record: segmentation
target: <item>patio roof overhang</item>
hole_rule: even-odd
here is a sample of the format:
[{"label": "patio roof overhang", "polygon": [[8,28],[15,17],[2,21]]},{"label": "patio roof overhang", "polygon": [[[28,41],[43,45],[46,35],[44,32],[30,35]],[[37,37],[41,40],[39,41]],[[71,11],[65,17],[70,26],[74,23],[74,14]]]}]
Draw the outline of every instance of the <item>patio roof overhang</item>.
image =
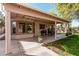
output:
[{"label": "patio roof overhang", "polygon": [[5,9],[6,10],[7,10],[13,13],[15,13],[23,15],[23,17],[28,16],[32,18],[35,18],[41,20],[50,21],[54,21],[62,23],[65,22],[69,22],[65,20],[51,15],[40,11],[36,10],[32,8],[30,8],[26,6],[20,4],[14,3],[5,3],[3,4]]}]

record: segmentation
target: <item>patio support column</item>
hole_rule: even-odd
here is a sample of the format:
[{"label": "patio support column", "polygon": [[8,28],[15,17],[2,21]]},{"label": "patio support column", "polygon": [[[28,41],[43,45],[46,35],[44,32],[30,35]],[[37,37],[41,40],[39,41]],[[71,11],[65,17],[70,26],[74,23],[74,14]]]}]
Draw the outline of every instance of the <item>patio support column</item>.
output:
[{"label": "patio support column", "polygon": [[19,32],[18,30],[19,28],[19,24],[16,20],[16,34],[20,33]]},{"label": "patio support column", "polygon": [[33,34],[35,34],[35,23],[33,21]]},{"label": "patio support column", "polygon": [[38,36],[40,34],[39,23],[37,22],[35,22],[35,36]]},{"label": "patio support column", "polygon": [[68,28],[68,24],[66,22],[65,24],[65,33],[67,33]]},{"label": "patio support column", "polygon": [[56,27],[57,22],[55,20],[55,28],[54,26],[55,30],[55,40],[57,38],[57,34]]},{"label": "patio support column", "polygon": [[11,17],[10,12],[11,11],[6,10],[5,13],[5,54],[7,54],[11,53],[11,22],[10,15]]},{"label": "patio support column", "polygon": [[73,30],[70,26],[70,23],[67,23],[68,29],[68,30],[71,29],[71,33],[73,34]]}]

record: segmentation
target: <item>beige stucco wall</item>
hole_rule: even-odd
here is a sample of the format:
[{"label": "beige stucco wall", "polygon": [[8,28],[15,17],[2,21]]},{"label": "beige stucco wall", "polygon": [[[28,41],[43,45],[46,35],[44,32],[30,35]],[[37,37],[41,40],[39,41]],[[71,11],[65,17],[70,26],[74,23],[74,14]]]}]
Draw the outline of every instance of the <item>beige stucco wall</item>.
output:
[{"label": "beige stucco wall", "polygon": [[12,35],[12,39],[18,39],[27,38],[40,35],[40,30],[41,32],[39,24],[40,25],[41,24],[45,24],[46,26],[46,30],[50,25],[54,24],[52,22],[52,24],[40,21],[33,22],[35,23],[35,27],[34,25],[35,29],[34,32],[32,34],[24,33],[26,34],[20,33],[19,32],[19,24],[18,26],[19,22],[17,20],[16,25],[16,34],[14,34]]},{"label": "beige stucco wall", "polygon": [[52,24],[43,22],[38,21],[40,22],[35,22],[35,36],[41,35],[40,34],[40,30],[41,32],[39,24],[40,25],[41,24],[45,24],[46,27],[44,28],[46,29],[51,25],[53,25],[53,22]]}]

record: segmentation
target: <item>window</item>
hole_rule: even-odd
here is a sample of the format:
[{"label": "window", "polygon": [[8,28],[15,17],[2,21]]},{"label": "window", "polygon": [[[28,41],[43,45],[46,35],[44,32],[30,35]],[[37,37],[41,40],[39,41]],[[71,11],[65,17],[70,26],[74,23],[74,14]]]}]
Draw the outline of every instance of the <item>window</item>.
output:
[{"label": "window", "polygon": [[12,33],[16,33],[16,22],[12,22],[12,29],[13,29]]},{"label": "window", "polygon": [[31,23],[27,23],[29,24],[26,24],[26,33],[32,33],[32,27],[33,27]]},{"label": "window", "polygon": [[40,24],[40,29],[45,29],[45,24]]},{"label": "window", "polygon": [[32,23],[19,23],[19,32],[22,33],[32,33],[32,26],[33,28]]}]

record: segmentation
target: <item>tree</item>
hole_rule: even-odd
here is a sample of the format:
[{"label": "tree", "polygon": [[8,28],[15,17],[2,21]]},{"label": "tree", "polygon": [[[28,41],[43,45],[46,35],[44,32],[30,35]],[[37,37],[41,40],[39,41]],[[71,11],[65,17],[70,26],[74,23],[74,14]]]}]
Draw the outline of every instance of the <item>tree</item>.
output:
[{"label": "tree", "polygon": [[57,14],[56,14],[52,11],[51,10],[50,15],[57,16]]},{"label": "tree", "polygon": [[0,12],[0,27],[3,27],[4,25],[4,17],[1,11]]},{"label": "tree", "polygon": [[1,10],[0,12],[0,34],[4,33],[4,16]]},{"label": "tree", "polygon": [[[74,14],[73,18],[79,19],[79,10],[77,10]],[[78,21],[79,21],[79,20],[78,19]]]},{"label": "tree", "polygon": [[79,16],[79,3],[58,3],[57,5],[59,15],[60,13],[60,18],[62,16],[63,19],[70,20],[74,18],[78,18]]}]

